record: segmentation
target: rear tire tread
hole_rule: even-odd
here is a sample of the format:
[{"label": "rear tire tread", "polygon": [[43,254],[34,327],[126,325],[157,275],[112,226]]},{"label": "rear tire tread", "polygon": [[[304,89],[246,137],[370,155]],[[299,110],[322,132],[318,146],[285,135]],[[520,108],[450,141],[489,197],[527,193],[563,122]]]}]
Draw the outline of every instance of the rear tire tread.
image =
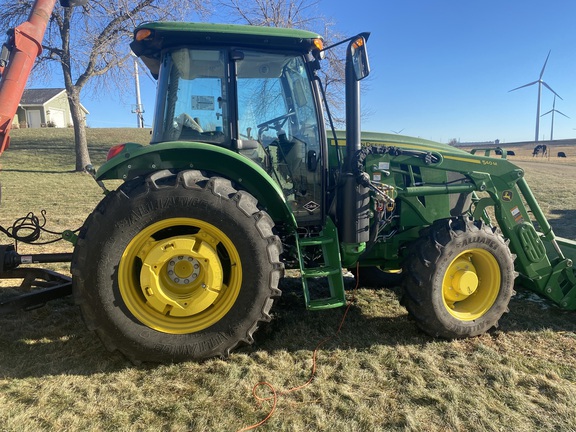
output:
[{"label": "rear tire tread", "polygon": [[[154,172],[143,181],[126,183],[106,196],[87,219],[80,232],[71,267],[75,302],[80,308],[87,327],[98,335],[107,349],[112,352],[118,350],[132,361],[138,363],[142,361],[169,362],[188,360],[198,360],[210,357],[227,357],[231,351],[242,344],[251,344],[254,340],[253,335],[261,322],[271,321],[270,311],[276,298],[280,296],[279,282],[283,275],[284,266],[280,260],[282,245],[280,240],[273,230],[274,222],[267,214],[259,209],[255,198],[247,192],[235,189],[229,180],[217,177],[208,178],[199,171],[192,170],[179,173],[175,175],[169,171]],[[191,190],[196,190],[198,194],[209,193],[228,201],[232,201],[248,219],[252,219],[255,231],[259,233],[261,240],[267,244],[266,250],[262,255],[267,257],[268,263],[267,269],[268,275],[262,275],[268,282],[265,298],[260,300],[263,305],[256,315],[246,319],[252,322],[246,330],[235,330],[235,334],[218,345],[203,352],[199,355],[184,352],[179,346],[165,348],[165,352],[143,353],[141,348],[116,343],[110,336],[111,331],[94,310],[93,305],[100,301],[99,296],[92,287],[95,276],[91,277],[88,263],[94,261],[91,251],[91,246],[103,233],[108,231],[107,226],[110,222],[108,213],[113,212],[118,206],[127,205],[129,201],[163,189],[176,189],[180,187]],[[118,306],[102,305],[104,309]],[[98,258],[105,261],[108,257]]]}]

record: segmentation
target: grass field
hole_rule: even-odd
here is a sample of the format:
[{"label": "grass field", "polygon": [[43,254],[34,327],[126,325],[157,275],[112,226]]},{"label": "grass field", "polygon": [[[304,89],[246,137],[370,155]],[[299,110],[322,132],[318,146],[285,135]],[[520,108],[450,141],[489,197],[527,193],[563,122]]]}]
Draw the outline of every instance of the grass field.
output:
[{"label": "grass field", "polygon": [[[420,333],[400,304],[395,290],[372,290],[359,287],[341,332],[318,349],[316,376],[310,385],[296,391],[279,395],[275,414],[258,430],[269,431],[576,431],[576,312],[565,312],[521,289],[497,329],[483,336],[461,341],[434,340]],[[275,307],[273,321],[257,333],[255,345],[234,353],[229,359],[171,365],[132,365],[120,355],[106,352],[97,337],[86,329],[71,297],[55,301],[37,310],[0,316],[0,431],[234,431],[261,421],[272,408],[272,399],[259,404],[252,396],[253,386],[262,381],[269,382],[280,393],[305,383],[310,378],[313,352],[319,342],[336,332],[345,310],[309,312],[304,308],[298,279],[288,277],[281,283],[284,294]],[[31,211],[38,215],[45,208],[48,228],[57,231],[79,227],[101,197],[101,190],[87,174],[73,173],[74,157],[70,130],[46,129],[42,131],[14,130],[12,146],[2,157],[2,199],[0,223],[4,226]],[[571,188],[576,182],[576,157],[540,159],[518,156],[517,160],[558,235],[576,240],[576,197]],[[89,138],[94,165],[102,163],[108,147],[124,140],[147,142],[149,133],[133,129],[115,130],[90,129]],[[72,250],[65,243],[32,249],[38,252]],[[350,277],[345,280],[351,292],[355,281]],[[259,388],[263,397],[272,395],[266,388]]]}]

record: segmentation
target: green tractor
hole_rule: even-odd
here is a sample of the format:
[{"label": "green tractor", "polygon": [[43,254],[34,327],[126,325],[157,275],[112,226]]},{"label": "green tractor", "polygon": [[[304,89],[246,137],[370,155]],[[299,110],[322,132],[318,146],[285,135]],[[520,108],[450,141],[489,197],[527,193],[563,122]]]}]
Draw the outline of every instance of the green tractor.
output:
[{"label": "green tractor", "polygon": [[[117,349],[134,361],[168,362],[228,355],[237,345],[250,344],[260,323],[268,321],[285,268],[300,270],[306,307],[315,311],[346,305],[343,274],[350,269],[361,280],[403,284],[403,302],[419,327],[429,335],[452,339],[480,335],[496,325],[506,311],[517,281],[566,309],[576,310],[576,281],[572,265],[576,243],[555,237],[527,184],[522,170],[489,148],[473,154],[439,143],[397,135],[360,132],[359,83],[370,72],[366,46],[368,33],[346,40],[346,132],[324,126],[331,123],[318,73],[326,50],[320,35],[302,30],[156,21],[136,27],[131,47],[157,80],[157,98],[150,146],[128,143],[110,149],[107,162],[93,175],[107,193],[79,232],[72,260],[73,290],[86,322],[111,350]],[[123,180],[118,189],[107,191],[106,180]],[[308,287],[316,280],[323,281],[321,290]],[[532,214],[541,232],[536,231],[528,213]]]}]

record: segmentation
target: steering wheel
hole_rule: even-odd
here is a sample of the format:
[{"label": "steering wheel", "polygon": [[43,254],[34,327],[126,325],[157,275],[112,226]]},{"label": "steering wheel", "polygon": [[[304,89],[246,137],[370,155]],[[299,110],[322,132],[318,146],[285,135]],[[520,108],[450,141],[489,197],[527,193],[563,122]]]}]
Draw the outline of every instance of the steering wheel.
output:
[{"label": "steering wheel", "polygon": [[257,128],[260,130],[273,124],[279,123],[277,124],[279,125],[275,127],[277,128],[282,127],[288,118],[293,116],[296,114],[293,110],[292,112],[290,112],[257,125]]}]

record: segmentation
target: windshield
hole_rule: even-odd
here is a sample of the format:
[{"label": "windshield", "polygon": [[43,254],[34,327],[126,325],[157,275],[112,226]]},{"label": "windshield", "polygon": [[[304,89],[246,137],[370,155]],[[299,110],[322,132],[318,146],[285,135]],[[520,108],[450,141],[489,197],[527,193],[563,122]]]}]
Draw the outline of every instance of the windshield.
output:
[{"label": "windshield", "polygon": [[[288,140],[295,136],[307,135],[316,131],[306,129],[314,127],[317,121],[314,101],[303,61],[300,57],[295,57],[252,52],[247,52],[242,61],[238,62],[237,81],[238,103],[238,120],[240,136],[256,138],[264,145],[268,145],[282,134],[286,134]],[[317,142],[316,136],[310,142]]]},{"label": "windshield", "polygon": [[[228,52],[224,50],[199,50],[183,48],[167,53],[164,58],[159,85],[159,101],[155,118],[153,142],[184,140],[223,143],[232,139],[255,139],[265,145],[277,138],[279,131],[286,133],[289,139],[293,136],[315,134],[314,128],[317,123],[315,105],[303,60],[299,57],[288,55],[246,51],[234,54],[240,57],[236,62],[236,80],[237,104],[229,106]],[[317,143],[316,135],[311,141]],[[232,115],[235,110],[237,115]]]},{"label": "windshield", "polygon": [[226,63],[223,52],[215,50],[197,50],[182,49],[166,54],[161,72],[158,95],[162,95],[156,109],[153,142],[184,140],[224,143],[229,134],[225,102],[227,98],[226,73]]},{"label": "windshield", "polygon": [[205,50],[182,48],[165,54],[160,71],[157,104],[152,142],[179,141],[205,142],[230,148],[260,165],[282,188],[288,201],[293,202],[293,210],[301,209],[303,215],[316,215],[322,199],[320,165],[321,157],[320,153],[319,118],[311,82],[304,59],[298,55],[222,49]]}]

